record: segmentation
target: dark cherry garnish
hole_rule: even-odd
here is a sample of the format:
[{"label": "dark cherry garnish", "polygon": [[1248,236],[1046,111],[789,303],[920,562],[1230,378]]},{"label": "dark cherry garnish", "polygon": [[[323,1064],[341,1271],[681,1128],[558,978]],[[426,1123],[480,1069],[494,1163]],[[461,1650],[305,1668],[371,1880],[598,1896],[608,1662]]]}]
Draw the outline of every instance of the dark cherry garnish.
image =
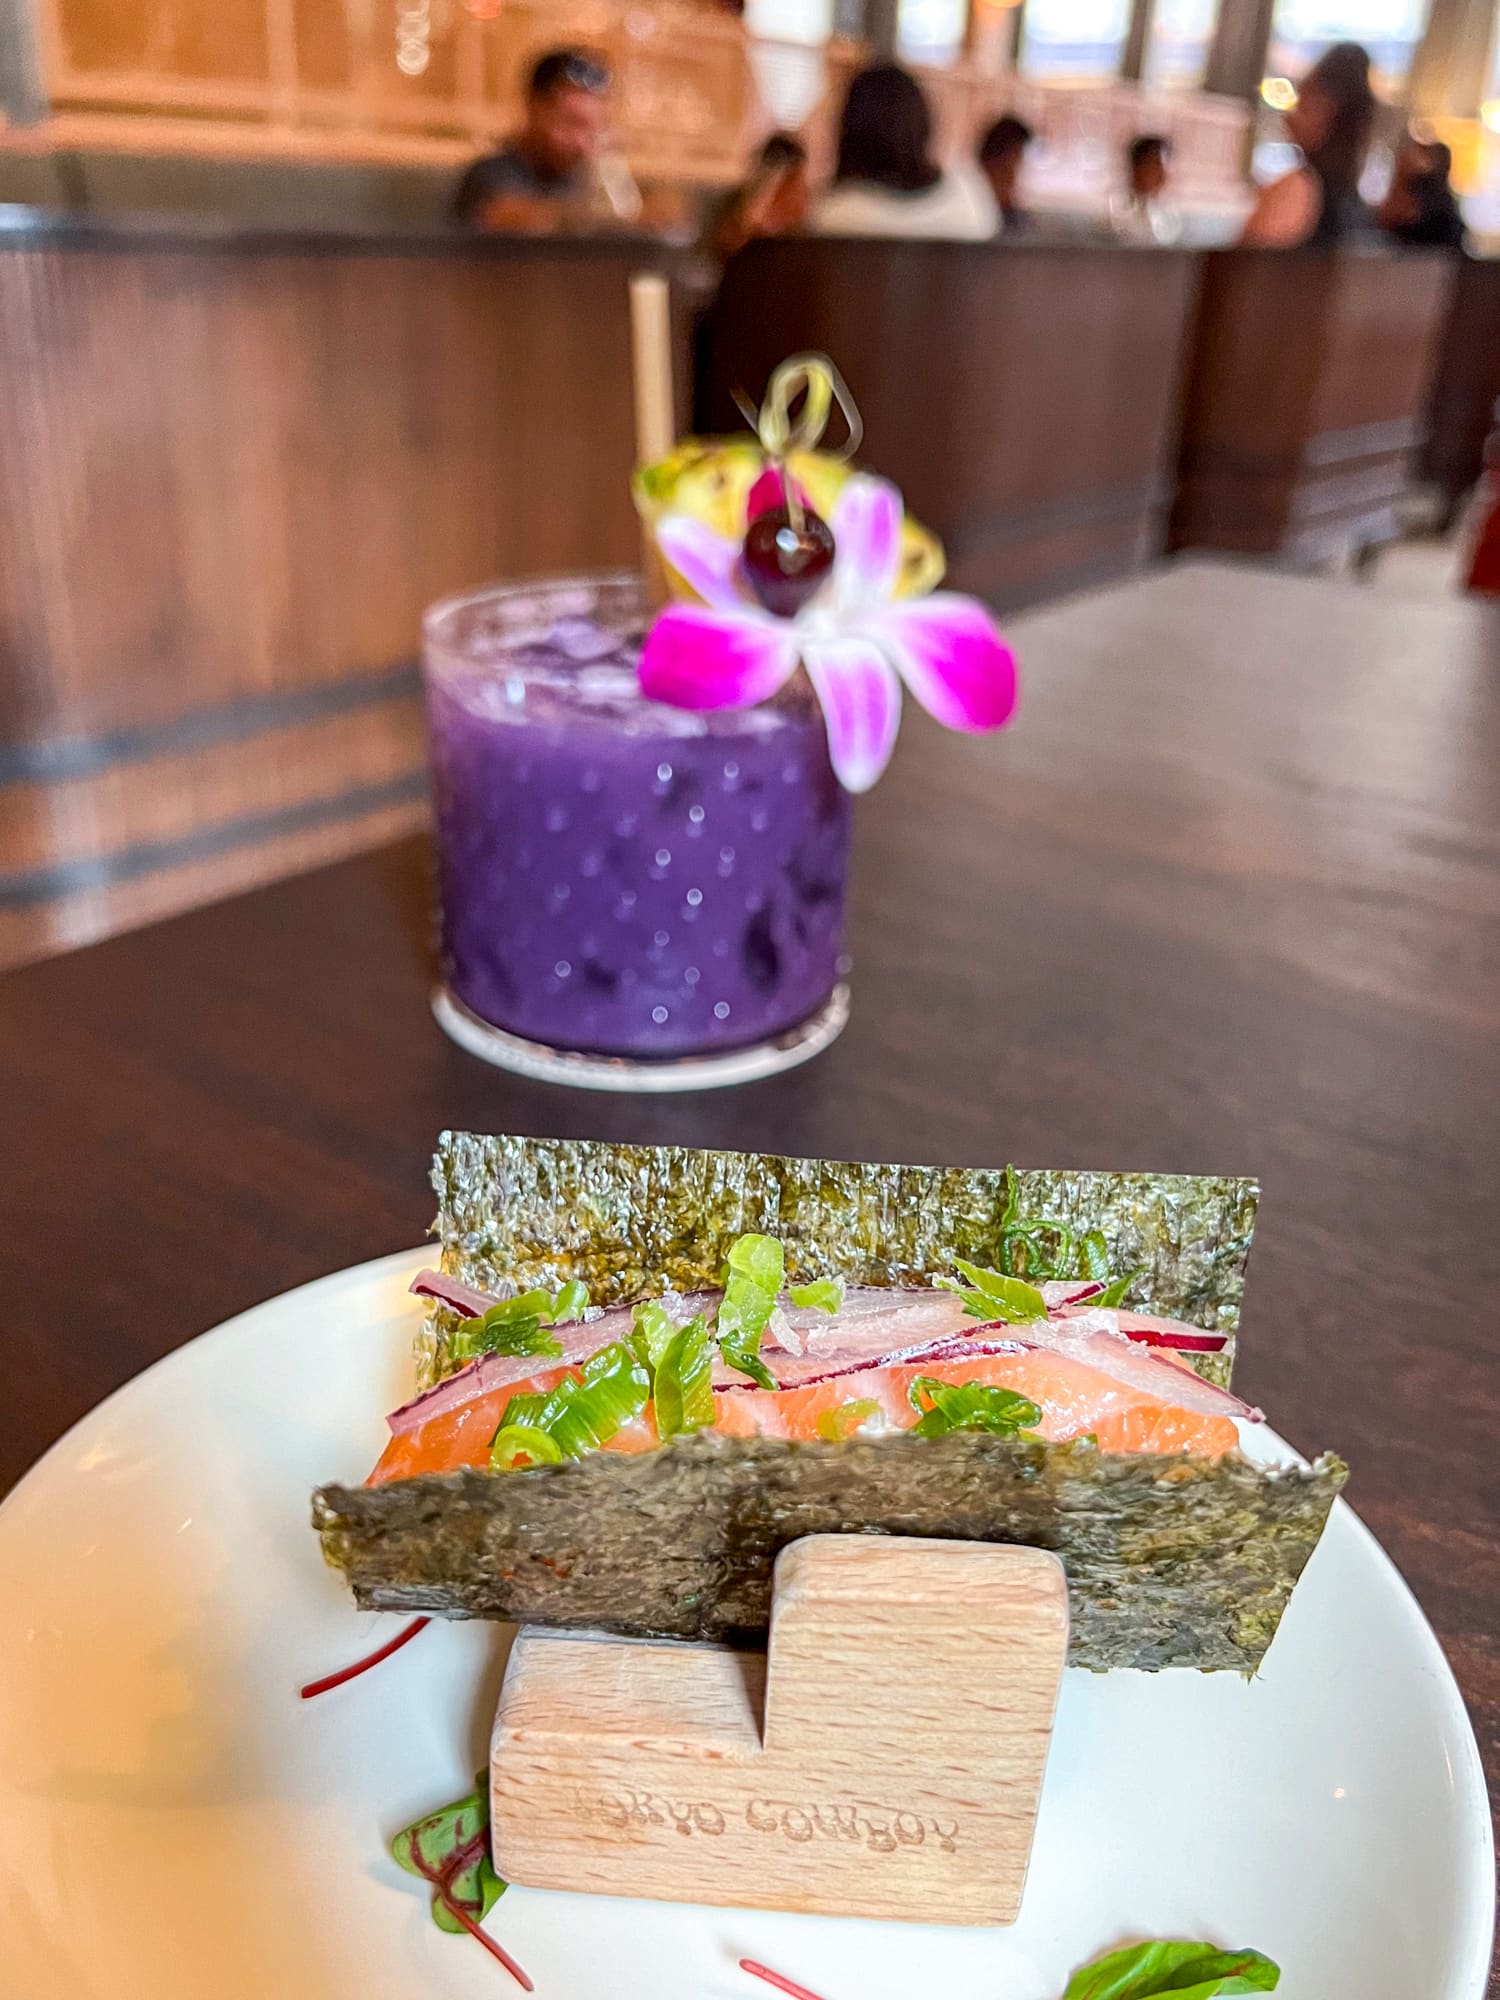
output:
[{"label": "dark cherry garnish", "polygon": [[760,514],[750,524],[745,537],[742,556],[745,578],[757,599],[773,615],[790,618],[804,606],[825,580],[833,567],[835,548],[834,536],[826,523],[804,505],[799,510],[800,520],[795,523],[785,505]]}]

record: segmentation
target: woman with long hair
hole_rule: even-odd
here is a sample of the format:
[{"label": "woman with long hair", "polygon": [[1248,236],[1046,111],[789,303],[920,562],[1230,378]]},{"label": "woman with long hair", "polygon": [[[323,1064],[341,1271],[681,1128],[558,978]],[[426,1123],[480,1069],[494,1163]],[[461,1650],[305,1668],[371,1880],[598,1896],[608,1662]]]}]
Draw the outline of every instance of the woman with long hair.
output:
[{"label": "woman with long hair", "polygon": [[834,182],[815,208],[814,226],[821,234],[980,240],[994,235],[998,218],[993,197],[976,170],[965,164],[944,170],[932,157],[932,115],[919,82],[897,64],[876,64],[852,78],[843,109]]},{"label": "woman with long hair", "polygon": [[1250,246],[1328,248],[1374,233],[1374,218],[1359,192],[1359,182],[1375,119],[1376,101],[1370,82],[1370,59],[1366,50],[1354,43],[1339,43],[1326,50],[1306,76],[1284,121],[1289,135],[1302,151],[1302,163],[1262,190],[1240,240]]}]

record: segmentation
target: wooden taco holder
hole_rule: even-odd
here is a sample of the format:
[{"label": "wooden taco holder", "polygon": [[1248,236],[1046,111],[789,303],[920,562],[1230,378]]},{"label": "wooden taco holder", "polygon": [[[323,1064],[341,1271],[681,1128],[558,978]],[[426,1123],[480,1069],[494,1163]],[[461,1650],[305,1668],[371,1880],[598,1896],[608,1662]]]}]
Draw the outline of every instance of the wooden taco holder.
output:
[{"label": "wooden taco holder", "polygon": [[495,1866],[506,1879],[535,1886],[746,1907],[959,1924],[1009,1924],[1019,1911],[1068,1636],[1067,1588],[1061,1562],[1047,1551],[985,1543],[876,1536],[814,1535],[787,1546],[777,1560],[768,1653],[523,1627],[513,1646],[492,1740],[491,1797]]}]

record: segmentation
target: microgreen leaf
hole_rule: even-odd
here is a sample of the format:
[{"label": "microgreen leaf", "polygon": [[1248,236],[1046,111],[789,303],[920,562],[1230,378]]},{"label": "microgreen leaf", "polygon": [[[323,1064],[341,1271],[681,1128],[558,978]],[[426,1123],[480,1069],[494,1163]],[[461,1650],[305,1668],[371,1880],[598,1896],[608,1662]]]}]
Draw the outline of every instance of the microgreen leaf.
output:
[{"label": "microgreen leaf", "polygon": [[939,1284],[958,1293],[970,1314],[985,1319],[1002,1319],[1009,1323],[1018,1324],[1045,1318],[1048,1312],[1042,1292],[1022,1280],[979,1267],[961,1259],[954,1259],[955,1267],[968,1282],[968,1290],[949,1280],[937,1280]]},{"label": "microgreen leaf", "polygon": [[847,1441],[872,1417],[878,1414],[880,1406],[874,1399],[851,1399],[832,1409],[823,1411],[817,1418],[816,1427],[819,1437],[830,1441],[841,1442]]},{"label": "microgreen leaf", "polygon": [[1119,1307],[1135,1282],[1144,1275],[1144,1267],[1112,1280],[1106,1287],[1103,1292],[1083,1302],[1091,1309],[1096,1308],[1114,1309]]},{"label": "microgreen leaf", "polygon": [[465,1928],[452,1912],[454,1903],[477,1923],[482,1922],[508,1885],[495,1872],[489,1857],[489,1816],[487,1788],[481,1775],[476,1792],[413,1823],[393,1838],[389,1849],[400,1867],[433,1885],[432,1916],[440,1928],[457,1934]]},{"label": "microgreen leaf", "polygon": [[1279,1966],[1254,1950],[1222,1951],[1202,1942],[1155,1940],[1111,1952],[1073,1974],[1063,2000],[1215,2000],[1219,1997],[1274,1991],[1279,1981]]},{"label": "microgreen leaf", "polygon": [[702,1316],[696,1316],[674,1332],[656,1368],[654,1379],[654,1406],[658,1435],[663,1438],[712,1426],[715,1420],[711,1350],[706,1323]]},{"label": "microgreen leaf", "polygon": [[389,1850],[402,1868],[432,1885],[432,1917],[438,1927],[452,1934],[468,1933],[508,1970],[525,1992],[535,1991],[532,1980],[496,1940],[481,1928],[484,1919],[508,1886],[491,1865],[489,1850],[489,1810],[486,1774],[480,1773],[473,1794],[414,1823],[393,1838]]},{"label": "microgreen leaf", "polygon": [[914,1378],[907,1393],[913,1408],[921,1414],[915,1429],[918,1435],[934,1437],[953,1431],[985,1431],[1000,1435],[1017,1435],[1042,1421],[1042,1411],[1034,1402],[1007,1388],[975,1383],[951,1384],[926,1375]]},{"label": "microgreen leaf", "polygon": [[790,1288],[788,1296],[792,1305],[799,1308],[817,1310],[829,1313],[837,1313],[842,1307],[844,1291],[843,1280],[819,1279],[807,1284]]}]

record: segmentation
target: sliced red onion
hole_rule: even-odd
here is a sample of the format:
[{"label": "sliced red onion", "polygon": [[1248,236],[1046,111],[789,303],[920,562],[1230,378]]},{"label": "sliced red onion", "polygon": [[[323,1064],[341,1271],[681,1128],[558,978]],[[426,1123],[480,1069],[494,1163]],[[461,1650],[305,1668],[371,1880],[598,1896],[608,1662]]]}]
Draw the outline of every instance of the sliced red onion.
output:
[{"label": "sliced red onion", "polygon": [[1205,1414],[1229,1414],[1248,1421],[1263,1421],[1263,1413],[1181,1365],[1162,1358],[1120,1330],[1118,1312],[1095,1308],[1044,1322],[1027,1322],[1024,1333],[1040,1347],[1072,1357],[1165,1404]]},{"label": "sliced red onion", "polygon": [[1076,1281],[1045,1281],[1038,1287],[1050,1312],[1094,1298],[1106,1290],[1106,1282],[1101,1280]]},{"label": "sliced red onion", "polygon": [[[1012,1354],[1036,1349],[1037,1344],[1009,1331],[999,1334],[977,1324],[974,1336],[946,1336],[870,1358],[853,1359],[809,1373],[796,1372],[796,1380],[779,1379],[779,1388],[799,1389],[877,1368],[966,1359],[981,1356]],[[717,1367],[713,1385],[716,1392],[754,1388],[742,1374],[734,1374],[721,1381]]]},{"label": "sliced red onion", "polygon": [[[1052,1316],[1017,1326],[971,1320],[957,1297],[943,1290],[867,1288],[851,1291],[838,1315],[777,1307],[762,1342],[762,1355],[782,1388],[799,1388],[872,1368],[1030,1350],[1057,1352],[1174,1407],[1259,1421],[1262,1413],[1182,1366],[1151,1354],[1151,1348],[1203,1354],[1223,1351],[1227,1337],[1160,1317],[1088,1306],[1103,1284],[1048,1281],[1041,1288]],[[608,1310],[591,1321],[555,1329],[564,1354],[552,1360],[534,1356],[484,1356],[393,1413],[388,1420],[392,1435],[402,1435],[469,1402],[556,1366],[577,1365],[631,1328],[631,1307]],[[436,1270],[423,1270],[410,1289],[475,1316],[499,1301]],[[712,1376],[715,1391],[747,1388],[747,1377],[716,1357]],[[712,1310],[717,1293],[672,1300],[677,1316]],[[903,1326],[919,1337],[900,1341]]]},{"label": "sliced red onion", "polygon": [[617,1308],[590,1322],[561,1325],[552,1330],[564,1352],[557,1357],[484,1355],[393,1412],[386,1420],[393,1436],[404,1435],[478,1397],[485,1396],[508,1385],[564,1366],[581,1364],[602,1347],[630,1331],[630,1308]]},{"label": "sliced red onion", "polygon": [[438,1269],[424,1268],[417,1273],[409,1287],[410,1293],[448,1305],[467,1317],[479,1317],[501,1301],[498,1297],[463,1283]]},{"label": "sliced red onion", "polygon": [[[1188,1353],[1220,1353],[1229,1344],[1227,1335],[1207,1331],[1175,1320],[1113,1308],[1091,1308],[1094,1317],[1107,1319],[1122,1336],[1144,1345]],[[1063,1322],[1082,1315],[1072,1310],[1066,1310],[1056,1316]]]}]

